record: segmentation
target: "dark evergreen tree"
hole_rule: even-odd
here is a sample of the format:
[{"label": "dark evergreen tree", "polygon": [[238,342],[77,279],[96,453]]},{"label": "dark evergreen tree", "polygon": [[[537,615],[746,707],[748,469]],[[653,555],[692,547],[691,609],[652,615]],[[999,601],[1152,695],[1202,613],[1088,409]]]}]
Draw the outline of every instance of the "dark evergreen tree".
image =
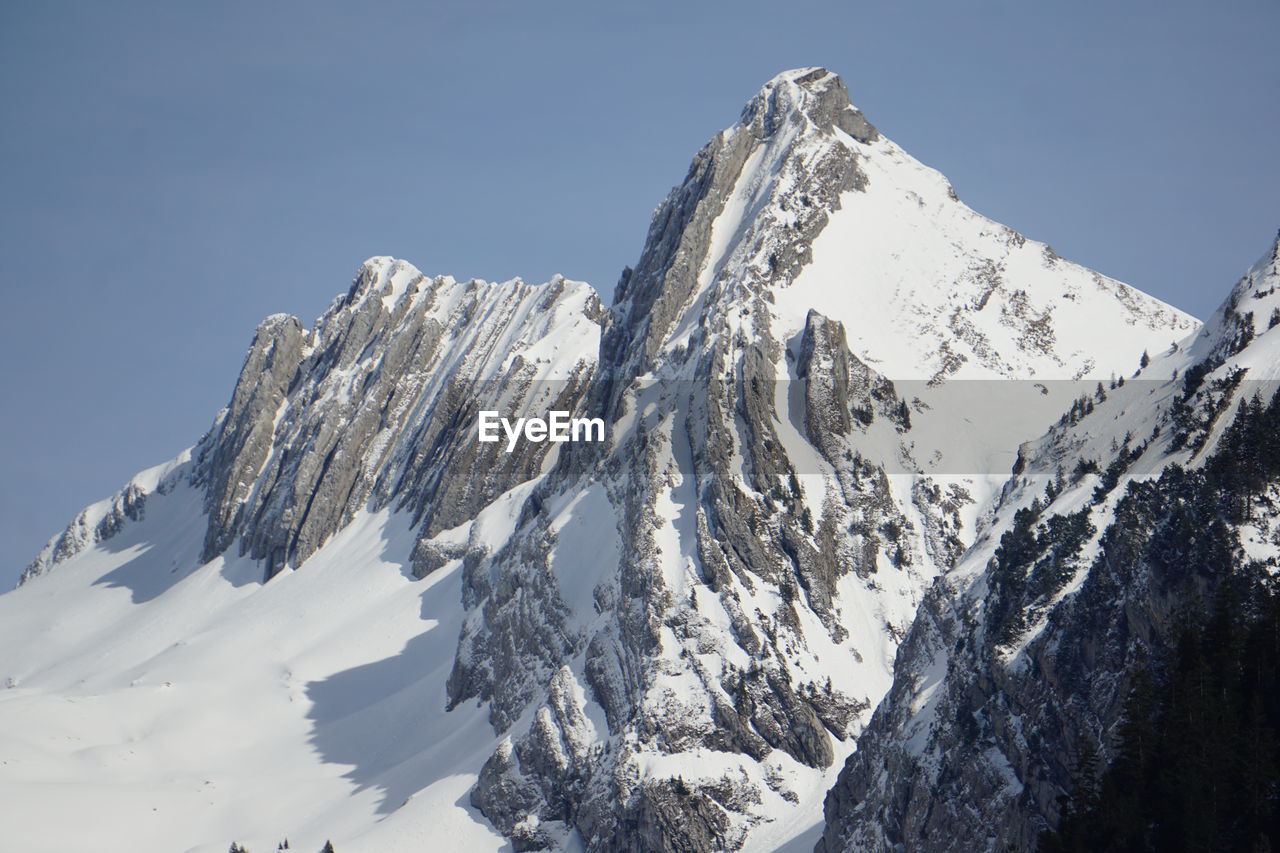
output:
[{"label": "dark evergreen tree", "polygon": [[1171,660],[1155,675],[1146,671],[1136,672],[1117,736],[1114,758],[1096,787],[1086,783],[1087,776],[1078,769],[1072,797],[1064,804],[1058,830],[1041,835],[1039,850],[1045,853],[1132,851],[1217,851],[1247,853],[1272,849],[1280,839],[1280,677],[1280,595],[1254,590],[1246,596],[1235,582],[1224,583],[1211,613],[1197,621],[1188,614]]},{"label": "dark evergreen tree", "polygon": [[[1100,545],[1114,571],[1126,571],[1142,562],[1165,591],[1181,590],[1167,646],[1152,648],[1153,658],[1130,675],[1131,686],[1120,721],[1111,735],[1110,763],[1096,785],[1086,783],[1087,755],[1079,757],[1071,796],[1063,802],[1058,827],[1039,839],[1042,853],[1133,851],[1216,851],[1250,853],[1280,849],[1280,587],[1267,565],[1251,562],[1243,553],[1236,527],[1254,518],[1275,516],[1274,491],[1280,479],[1280,396],[1265,402],[1259,396],[1241,400],[1212,454],[1199,469],[1170,465],[1156,481],[1132,481],[1115,509],[1115,524],[1105,532]],[[1223,394],[1216,413],[1226,412],[1239,383],[1235,376],[1213,382],[1209,392]],[[1203,378],[1188,371],[1186,388],[1197,387]],[[1213,602],[1209,609],[1196,596],[1204,594]],[[1009,576],[1018,576],[1018,565],[1008,566]]]}]

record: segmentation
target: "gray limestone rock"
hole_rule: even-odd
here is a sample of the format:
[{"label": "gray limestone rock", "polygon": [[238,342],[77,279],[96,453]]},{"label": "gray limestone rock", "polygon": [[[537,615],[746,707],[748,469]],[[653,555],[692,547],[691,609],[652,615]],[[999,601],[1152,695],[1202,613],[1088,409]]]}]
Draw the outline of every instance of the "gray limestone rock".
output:
[{"label": "gray limestone rock", "polygon": [[276,417],[301,363],[305,335],[300,322],[295,317],[276,315],[262,322],[255,334],[228,407],[215,428],[213,438],[205,443],[200,474],[206,489],[206,510],[209,520],[202,556],[203,561],[211,560],[227,548],[241,532],[244,522],[245,503],[262,468],[273,449]]},{"label": "gray limestone rock", "polygon": [[702,853],[706,851],[729,851],[737,848],[730,836],[729,820],[724,808],[712,797],[700,790],[692,790],[678,779],[646,781],[633,795],[619,815],[613,838],[600,848],[622,853]]},{"label": "gray limestone rock", "polygon": [[[509,454],[502,442],[480,444],[475,434],[479,409],[494,409],[511,416],[560,409],[577,413],[592,372],[601,312],[598,299],[583,285],[558,278],[538,288],[518,281],[502,285],[426,278],[402,262],[376,258],[363,267],[347,295],[336,302],[308,334],[293,317],[270,317],[257,331],[228,408],[199,448],[195,481],[205,489],[209,524],[202,558],[209,561],[239,540],[241,551],[264,563],[266,577],[301,563],[360,511],[391,505],[412,510],[426,538],[468,520],[507,489],[536,475],[551,445],[525,442]],[[577,304],[580,357],[567,376],[550,381],[540,378],[541,366],[514,353],[500,365],[494,353],[533,334],[521,326],[548,322]],[[424,574],[434,559],[425,544],[417,552],[413,571]]]}]

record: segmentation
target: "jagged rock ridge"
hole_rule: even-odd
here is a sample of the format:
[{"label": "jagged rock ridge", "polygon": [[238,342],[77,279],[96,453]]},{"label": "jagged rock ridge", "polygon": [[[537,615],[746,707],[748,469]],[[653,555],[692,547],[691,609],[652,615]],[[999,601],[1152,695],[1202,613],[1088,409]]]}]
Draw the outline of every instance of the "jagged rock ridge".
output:
[{"label": "jagged rock ridge", "polygon": [[[309,332],[292,315],[272,315],[258,327],[229,404],[193,452],[190,478],[205,493],[208,524],[200,560],[208,563],[232,546],[264,564],[265,578],[301,564],[360,510],[388,505],[411,512],[429,535],[471,518],[496,497],[537,474],[550,445],[524,444],[509,454],[502,445],[475,442],[475,413],[484,408],[513,413],[559,409],[576,411],[594,368],[603,311],[593,288],[557,277],[547,284],[459,282],[445,276],[428,278],[405,262],[379,256],[363,264],[348,294],[337,299]],[[27,573],[32,577],[91,541],[78,521],[40,556]],[[113,500],[126,515],[140,512],[146,493],[134,484]]]}]

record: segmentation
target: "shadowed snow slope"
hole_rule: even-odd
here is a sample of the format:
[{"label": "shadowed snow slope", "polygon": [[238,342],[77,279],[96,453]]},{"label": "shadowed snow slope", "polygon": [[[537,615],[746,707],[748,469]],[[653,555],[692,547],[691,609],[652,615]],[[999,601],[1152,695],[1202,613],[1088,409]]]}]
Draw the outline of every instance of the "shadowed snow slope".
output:
[{"label": "shadowed snow slope", "polygon": [[506,845],[465,802],[473,778],[454,769],[479,765],[492,738],[484,713],[473,706],[444,713],[443,684],[460,624],[457,569],[414,583],[403,562],[413,542],[404,516],[360,514],[306,563],[306,572],[287,572],[260,586],[260,568],[243,558],[197,566],[201,497],[184,484],[148,501],[148,516],[111,540],[112,548],[95,547],[69,559],[47,577],[0,598],[0,620],[7,638],[0,655],[8,689],[0,691],[4,837],[30,852],[105,849],[225,851],[232,837],[265,851],[287,836],[296,849],[318,849],[326,838],[362,837],[361,849],[427,849],[446,840],[448,849],[501,850]]}]

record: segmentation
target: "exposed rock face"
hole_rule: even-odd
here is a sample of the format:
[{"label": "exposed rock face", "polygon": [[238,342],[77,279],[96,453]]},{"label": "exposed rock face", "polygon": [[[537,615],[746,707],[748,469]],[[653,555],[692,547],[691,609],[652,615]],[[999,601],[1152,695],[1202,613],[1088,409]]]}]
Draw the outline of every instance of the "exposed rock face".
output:
[{"label": "exposed rock face", "polygon": [[[1246,586],[1267,581],[1280,569],[1275,502],[1280,496],[1280,471],[1232,425],[1245,405],[1262,406],[1275,398],[1280,370],[1280,337],[1266,319],[1280,306],[1280,245],[1248,273],[1204,330],[1079,416],[1073,414],[1023,454],[1024,469],[1007,484],[996,520],[958,566],[931,589],[897,658],[894,683],[825,801],[826,827],[819,851],[869,850],[964,851],[1033,849],[1039,832],[1057,824],[1061,796],[1071,791],[1074,768],[1085,753],[1096,749],[1103,765],[1113,757],[1113,738],[1134,672],[1163,658],[1173,648],[1181,612],[1203,606],[1225,582]],[[1259,478],[1255,488],[1243,493],[1223,472],[1244,468]],[[1074,482],[1056,480],[1052,472],[1075,468]]]},{"label": "exposed rock face", "polygon": [[227,412],[222,418],[212,450],[208,455],[210,476],[206,509],[211,519],[202,556],[207,561],[222,553],[241,532],[249,493],[273,448],[276,418],[303,357],[304,329],[295,317],[275,314],[260,325],[249,350]]},{"label": "exposed rock face", "polygon": [[[746,106],[738,124],[713,138],[696,156],[682,185],[674,189],[656,210],[641,257],[634,270],[625,271],[616,294],[615,317],[602,348],[602,360],[625,379],[644,371],[662,346],[678,316],[687,310],[694,291],[724,270],[727,255],[713,256],[712,230],[732,198],[751,156],[761,157],[789,173],[772,182],[770,196],[761,206],[762,219],[741,223],[752,227],[750,240],[727,234],[742,245],[737,251],[763,265],[752,272],[764,283],[792,278],[807,261],[807,244],[826,225],[830,213],[839,207],[841,193],[864,185],[854,148],[840,143],[833,133],[838,127],[865,144],[879,139],[876,131],[850,103],[842,79],[822,69],[783,75],[766,85]],[[792,192],[790,178],[802,182]],[[723,284],[752,284],[740,279]],[[630,346],[638,338],[643,346]]]},{"label": "exposed rock face", "polygon": [[[428,279],[403,262],[380,258],[365,264],[348,294],[334,303],[309,334],[295,318],[278,315],[263,322],[254,338],[230,404],[197,452],[197,478],[206,485],[209,523],[203,558],[212,560],[239,538],[242,550],[265,562],[266,576],[301,563],[360,509],[392,504],[412,510],[428,536],[469,519],[501,493],[535,475],[552,444],[523,443],[509,454],[503,442],[483,444],[476,441],[477,412],[485,408],[509,414],[541,414],[554,409],[577,411],[594,364],[600,311],[594,292],[585,285],[558,278],[543,286]],[[552,328],[559,337],[545,355],[529,357],[523,351],[542,343]]]},{"label": "exposed rock face", "polygon": [[[749,101],[738,124],[713,138],[657,211],[637,265],[623,274],[614,307],[604,310],[589,287],[557,278],[542,286],[429,279],[401,261],[373,258],[310,331],[292,317],[269,317],[256,334],[230,403],[192,454],[169,472],[204,489],[206,561],[235,548],[261,562],[265,578],[299,566],[364,508],[411,512],[418,536],[406,560],[417,578],[458,572],[465,619],[447,685],[449,706],[485,702],[495,744],[484,766],[455,768],[478,778],[468,800],[519,850],[735,850],[778,823],[802,827],[818,815],[815,791],[848,754],[890,681],[892,659],[928,586],[970,545],[994,484],[991,467],[928,469],[956,456],[950,434],[958,419],[942,394],[958,379],[1069,378],[1122,372],[1195,324],[1171,308],[1063,260],[960,205],[944,179],[907,157],[850,105],[841,78],[820,68],[780,74]],[[475,430],[481,408],[515,416],[561,409],[607,421],[606,441],[592,444],[478,443]],[[56,553],[111,534],[165,481],[154,478],[92,510],[45,550],[33,574],[57,562]],[[1049,424],[964,435],[974,458],[1012,464],[1016,448]],[[927,611],[946,621],[952,601],[937,587]]]}]

